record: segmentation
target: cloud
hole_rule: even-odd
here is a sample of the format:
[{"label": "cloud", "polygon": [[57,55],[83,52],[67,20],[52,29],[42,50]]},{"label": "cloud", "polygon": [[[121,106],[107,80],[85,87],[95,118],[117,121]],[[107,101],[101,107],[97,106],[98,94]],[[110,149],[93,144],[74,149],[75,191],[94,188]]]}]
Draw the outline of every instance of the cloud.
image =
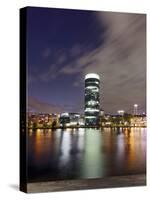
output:
[{"label": "cloud", "polygon": [[77,65],[76,61],[73,62],[66,65],[65,64],[65,68],[64,66],[58,73],[60,74],[58,75],[63,74],[68,75],[78,73],[82,72],[81,71],[81,65]]},{"label": "cloud", "polygon": [[47,70],[42,73],[38,75],[38,79],[41,81],[45,82],[49,82],[48,81],[56,78],[58,69],[57,65],[53,64],[52,64],[46,69]]},{"label": "cloud", "polygon": [[28,108],[27,110],[33,112],[51,113],[55,113],[70,112],[75,112],[74,107],[73,105],[65,104],[59,105],[57,104],[44,102],[34,97],[30,96],[29,95],[27,104]]},{"label": "cloud", "polygon": [[47,48],[44,49],[42,53],[42,57],[45,59],[49,57],[51,54],[51,49],[47,47]]},{"label": "cloud", "polygon": [[[88,53],[78,58],[75,64],[73,60],[72,63],[65,66],[60,72],[68,75],[72,74],[81,73],[82,74],[80,82],[83,82],[83,76],[87,73],[95,72],[99,74],[101,78],[101,93],[102,98],[101,102],[103,106],[106,111],[114,112],[118,109],[122,108],[122,105],[125,105],[123,109],[129,110],[135,102],[135,101],[143,107],[145,107],[146,85],[146,22],[145,15],[139,14],[132,14],[104,12],[103,13],[97,14],[97,18],[105,24],[106,28],[105,37],[105,41],[102,45]],[[75,86],[80,85],[79,80],[74,83]]]},{"label": "cloud", "polygon": [[81,45],[77,44],[73,46],[70,51],[70,55],[73,57],[79,56],[82,52],[82,48]]},{"label": "cloud", "polygon": [[61,63],[65,62],[66,58],[66,55],[65,54],[61,54],[58,58],[57,63],[59,64],[63,64]]},{"label": "cloud", "polygon": [[[104,95],[104,100],[102,103],[107,111],[107,106],[113,112],[120,108],[124,105],[124,110],[132,109],[132,105],[137,101],[139,105],[143,106],[145,105],[146,87],[146,33],[145,29],[146,25],[145,15],[135,14],[108,13],[107,13],[103,13],[102,15],[97,17],[102,18],[107,27],[106,38],[105,44],[99,48],[99,51],[96,55],[97,61],[97,65],[86,68],[86,72],[90,72],[92,68],[94,70],[102,76],[102,80]],[[110,107],[106,100],[110,98],[113,103]]]},{"label": "cloud", "polygon": [[[60,71],[60,66],[65,62],[67,58],[66,59],[66,55],[60,48],[58,51],[54,52],[51,51],[50,48],[46,48],[43,52],[42,57],[47,58],[50,56],[53,56],[54,58],[54,59],[52,62],[50,59],[49,65],[45,66],[43,70],[39,73],[38,70],[33,72],[28,73],[29,75],[28,79],[29,85],[31,82],[31,84],[36,81],[36,82],[38,81],[45,82],[49,82],[49,81],[54,79],[59,75]],[[42,65],[41,69],[43,67]],[[32,69],[31,66],[30,69]],[[35,69],[37,68],[35,67],[34,67]],[[57,58],[56,56],[57,54]]]},{"label": "cloud", "polygon": [[37,112],[52,113],[58,113],[62,112],[64,108],[61,106],[49,103],[43,102],[33,97],[29,96],[28,101],[28,110],[31,111]]},{"label": "cloud", "polygon": [[[146,16],[142,14],[114,13],[115,12],[97,12],[96,17],[98,21],[97,26],[102,23],[103,23],[105,27],[104,37],[105,39],[103,43],[90,51],[87,50],[87,46],[76,44],[71,48],[67,50],[57,54],[57,58],[56,62],[50,65],[43,73],[39,75],[39,80],[47,82],[49,80],[57,78],[62,75],[75,75],[76,79],[73,84],[73,86],[78,87],[83,85],[84,79],[84,75],[87,73],[99,73],[101,80],[101,92],[100,90],[101,98],[101,107],[107,112],[111,112],[115,113],[119,109],[123,109],[126,111],[132,111],[133,104],[136,103],[145,111],[146,99]],[[44,53],[43,56],[48,57],[50,53],[48,48]],[[92,31],[96,31],[99,29],[91,30]],[[96,40],[93,38],[93,42]]]},{"label": "cloud", "polygon": [[29,72],[27,79],[28,84],[33,84],[36,80],[36,76],[34,76],[30,73]]}]

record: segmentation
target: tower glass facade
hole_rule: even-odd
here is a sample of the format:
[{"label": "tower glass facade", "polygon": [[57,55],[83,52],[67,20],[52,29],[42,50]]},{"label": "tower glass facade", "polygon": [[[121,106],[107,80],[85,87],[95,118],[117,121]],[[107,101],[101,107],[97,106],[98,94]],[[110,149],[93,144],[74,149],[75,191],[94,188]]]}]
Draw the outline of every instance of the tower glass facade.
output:
[{"label": "tower glass facade", "polygon": [[90,73],[92,74],[87,74],[85,77],[85,111],[84,109],[85,115],[85,125],[88,126],[97,126],[99,125],[100,113],[100,99],[99,95],[100,87],[100,78],[98,74],[96,74]]}]

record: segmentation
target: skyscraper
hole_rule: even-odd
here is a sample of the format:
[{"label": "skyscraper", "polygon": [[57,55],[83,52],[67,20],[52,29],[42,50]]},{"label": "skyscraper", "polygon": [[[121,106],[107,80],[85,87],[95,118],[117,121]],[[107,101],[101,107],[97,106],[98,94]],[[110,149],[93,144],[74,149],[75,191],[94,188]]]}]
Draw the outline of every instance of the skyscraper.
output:
[{"label": "skyscraper", "polygon": [[85,112],[85,125],[90,126],[97,126],[99,125],[100,111],[100,102],[99,98],[100,84],[100,79],[99,75],[94,73],[90,73],[85,76]]}]

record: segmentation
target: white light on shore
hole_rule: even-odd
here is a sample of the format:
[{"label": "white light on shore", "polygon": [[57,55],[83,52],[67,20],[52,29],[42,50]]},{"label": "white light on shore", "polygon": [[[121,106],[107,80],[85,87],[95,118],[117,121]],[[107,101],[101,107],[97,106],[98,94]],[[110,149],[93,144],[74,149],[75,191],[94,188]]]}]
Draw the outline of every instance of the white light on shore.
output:
[{"label": "white light on shore", "polygon": [[125,111],[123,110],[118,110],[118,114],[124,114]]},{"label": "white light on shore", "polygon": [[65,112],[67,113],[61,113],[61,116],[69,116],[69,113]]}]

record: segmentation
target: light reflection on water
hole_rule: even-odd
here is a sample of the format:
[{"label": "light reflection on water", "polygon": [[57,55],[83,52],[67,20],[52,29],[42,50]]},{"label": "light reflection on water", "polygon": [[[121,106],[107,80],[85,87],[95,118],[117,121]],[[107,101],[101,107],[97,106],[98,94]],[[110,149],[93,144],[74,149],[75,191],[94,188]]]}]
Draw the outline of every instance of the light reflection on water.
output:
[{"label": "light reflection on water", "polygon": [[146,128],[116,129],[105,128],[100,130],[96,129],[72,129],[68,128],[63,130],[59,129],[55,130],[46,130],[38,129],[35,131],[29,131],[28,138],[28,175],[29,181],[36,181],[62,179],[71,179],[94,178],[117,175],[135,174],[140,173],[145,173],[146,159]]}]

